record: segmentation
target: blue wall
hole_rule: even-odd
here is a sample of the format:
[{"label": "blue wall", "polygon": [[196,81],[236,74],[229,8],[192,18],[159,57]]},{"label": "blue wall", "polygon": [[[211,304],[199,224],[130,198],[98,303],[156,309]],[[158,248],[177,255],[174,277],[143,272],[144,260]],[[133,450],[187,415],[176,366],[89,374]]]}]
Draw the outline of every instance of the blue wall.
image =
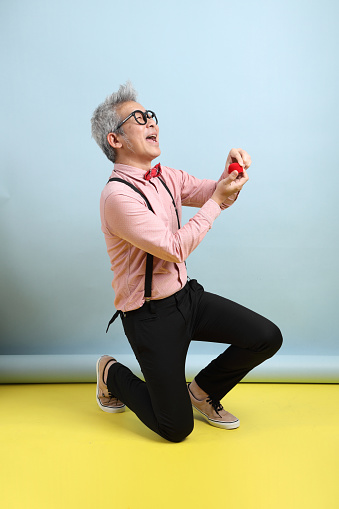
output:
[{"label": "blue wall", "polygon": [[[244,147],[252,156],[250,179],[236,205],[219,217],[201,245],[188,259],[189,276],[197,278],[208,289],[244,304],[278,323],[286,339],[281,355],[338,355],[338,272],[337,263],[338,235],[337,217],[338,169],[338,3],[334,1],[202,1],[140,2],[136,0],[83,2],[60,0],[56,2],[6,0],[0,5],[1,69],[1,102],[2,106],[0,203],[1,209],[1,354],[63,354],[130,353],[119,321],[111,327],[109,336],[105,334],[106,323],[114,311],[108,255],[100,228],[99,198],[112,167],[90,136],[90,117],[97,104],[129,78],[139,92],[139,100],[144,106],[155,110],[159,118],[163,164],[187,171],[199,177],[219,178],[230,147]],[[190,352],[211,354],[220,350],[219,345],[193,345]],[[186,221],[195,209],[185,211]]]}]

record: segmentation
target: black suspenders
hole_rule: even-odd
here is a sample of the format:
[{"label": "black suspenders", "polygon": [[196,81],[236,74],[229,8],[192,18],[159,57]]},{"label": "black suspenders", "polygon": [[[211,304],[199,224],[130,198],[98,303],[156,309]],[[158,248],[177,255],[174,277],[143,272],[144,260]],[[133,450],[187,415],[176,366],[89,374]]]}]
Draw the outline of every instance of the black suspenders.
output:
[{"label": "black suspenders", "polygon": [[[150,302],[151,298],[152,273],[153,271],[153,256],[149,253],[145,253],[147,254],[146,261],[145,285],[144,296],[146,302]],[[117,178],[111,178],[107,183],[114,181],[117,181],[123,183],[131,188],[136,192],[143,197],[149,210],[151,210],[154,214],[154,211],[148,199],[137,187],[123,179]],[[180,230],[180,222],[178,213],[173,196],[171,192],[165,182],[159,177],[158,177],[160,181],[163,185],[169,194],[172,200],[173,205],[177,216],[178,227]],[[119,309],[113,316],[109,322],[106,330],[106,334],[111,324],[114,322],[118,315],[122,313]]]}]

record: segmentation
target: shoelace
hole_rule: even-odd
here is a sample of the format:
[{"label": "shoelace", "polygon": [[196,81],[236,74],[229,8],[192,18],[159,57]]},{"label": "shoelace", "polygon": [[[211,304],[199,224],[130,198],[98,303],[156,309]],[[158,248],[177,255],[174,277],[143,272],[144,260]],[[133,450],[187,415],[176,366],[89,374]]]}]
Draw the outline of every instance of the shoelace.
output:
[{"label": "shoelace", "polygon": [[118,398],[110,392],[108,390],[108,393],[109,397],[116,400],[117,402]]},{"label": "shoelace", "polygon": [[209,396],[206,400],[213,408],[219,416],[219,411],[223,410],[223,406],[221,404],[219,400],[216,400],[210,397]]}]

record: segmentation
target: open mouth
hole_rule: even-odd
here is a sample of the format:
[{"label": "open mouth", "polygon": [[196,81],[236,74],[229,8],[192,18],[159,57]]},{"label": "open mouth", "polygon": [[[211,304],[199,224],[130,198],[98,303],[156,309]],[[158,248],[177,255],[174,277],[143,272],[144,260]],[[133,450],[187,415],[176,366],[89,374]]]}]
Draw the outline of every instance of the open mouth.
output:
[{"label": "open mouth", "polygon": [[146,140],[152,143],[158,143],[157,140],[157,136],[154,134],[148,136],[147,135]]}]

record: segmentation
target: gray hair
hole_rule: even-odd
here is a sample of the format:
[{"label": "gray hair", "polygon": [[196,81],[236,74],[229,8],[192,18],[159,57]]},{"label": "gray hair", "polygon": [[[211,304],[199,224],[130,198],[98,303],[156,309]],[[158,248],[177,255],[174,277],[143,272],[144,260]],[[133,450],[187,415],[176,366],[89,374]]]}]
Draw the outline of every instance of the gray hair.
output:
[{"label": "gray hair", "polygon": [[133,87],[131,82],[127,81],[124,85],[120,85],[119,90],[107,97],[105,101],[98,106],[94,112],[91,120],[92,130],[92,136],[110,161],[111,160],[114,164],[116,157],[116,150],[107,142],[107,135],[112,132],[116,132],[120,134],[125,134],[122,127],[117,130],[117,126],[121,120],[117,113],[117,106],[129,101],[136,101],[137,93]]}]

